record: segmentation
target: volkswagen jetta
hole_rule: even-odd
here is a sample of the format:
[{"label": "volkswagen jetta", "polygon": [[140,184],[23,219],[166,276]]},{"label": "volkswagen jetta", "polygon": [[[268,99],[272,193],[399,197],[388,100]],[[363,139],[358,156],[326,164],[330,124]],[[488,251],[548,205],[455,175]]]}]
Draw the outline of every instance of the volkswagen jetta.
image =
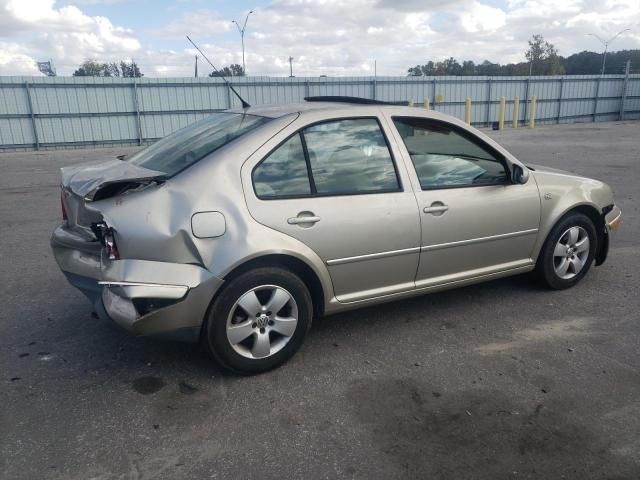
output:
[{"label": "volkswagen jetta", "polygon": [[346,98],[312,99],[296,105],[255,107],[218,113],[178,131],[128,158],[62,169],[62,222],[50,239],[56,260],[70,282],[88,295],[101,317],[109,318],[132,333],[201,341],[222,366],[240,373],[258,373],[282,364],[299,349],[314,317],[530,271],[552,290],[572,287],[585,276],[591,265],[605,262],[612,232],[622,217],[609,187],[602,182],[553,169],[523,163],[481,132],[452,117],[433,111]]}]

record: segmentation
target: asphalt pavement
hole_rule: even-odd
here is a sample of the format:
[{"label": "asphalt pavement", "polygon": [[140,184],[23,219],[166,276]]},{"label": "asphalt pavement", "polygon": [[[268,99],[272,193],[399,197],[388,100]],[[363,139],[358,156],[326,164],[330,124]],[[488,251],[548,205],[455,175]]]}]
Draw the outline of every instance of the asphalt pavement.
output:
[{"label": "asphalt pavement", "polygon": [[93,318],[91,304],[65,281],[49,250],[49,235],[60,220],[59,167],[133,151],[129,148],[11,153],[0,154],[0,478],[5,479],[290,479],[396,479],[640,479],[640,121],[550,126],[488,133],[526,163],[543,164],[598,178],[612,185],[624,217],[606,264],[596,268],[574,289],[556,292],[541,289],[525,275],[332,316],[316,321],[301,351],[287,364],[271,373],[245,378],[223,373],[198,346],[130,337],[107,322]]}]

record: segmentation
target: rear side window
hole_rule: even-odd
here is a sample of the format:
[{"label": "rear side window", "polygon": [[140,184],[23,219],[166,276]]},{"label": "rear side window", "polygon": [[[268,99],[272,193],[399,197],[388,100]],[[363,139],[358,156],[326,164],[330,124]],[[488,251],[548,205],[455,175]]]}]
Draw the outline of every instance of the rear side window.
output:
[{"label": "rear side window", "polygon": [[399,190],[399,183],[392,158],[384,136],[376,119],[365,118],[363,119],[348,119],[323,123],[306,128],[304,132],[309,159],[316,190],[318,194],[340,194],[386,192]]},{"label": "rear side window", "polygon": [[269,154],[254,170],[252,178],[256,195],[263,199],[308,196],[321,196],[393,192],[401,190],[394,162],[377,119],[371,118],[360,118],[330,121],[312,125],[295,134]]},{"label": "rear side window", "polygon": [[254,171],[253,176],[254,189],[258,198],[271,198],[310,195],[311,189],[306,162],[300,134],[296,134],[267,156]]},{"label": "rear side window", "polygon": [[505,168],[501,158],[471,139],[451,128],[446,124],[428,119],[403,117],[393,119],[395,125],[402,138],[409,153],[417,174],[422,189],[448,188],[500,184],[505,183],[507,178]]},{"label": "rear side window", "polygon": [[161,172],[168,177],[173,176],[197,162],[209,154],[256,128],[268,122],[269,118],[246,114],[224,113],[215,113],[200,121],[183,128],[169,135],[131,157],[128,161],[136,165],[152,170]]}]

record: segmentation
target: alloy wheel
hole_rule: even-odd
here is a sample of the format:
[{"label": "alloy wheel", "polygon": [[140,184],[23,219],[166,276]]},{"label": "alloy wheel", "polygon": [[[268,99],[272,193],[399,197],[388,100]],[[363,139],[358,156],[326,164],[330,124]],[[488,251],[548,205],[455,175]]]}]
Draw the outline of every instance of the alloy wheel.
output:
[{"label": "alloy wheel", "polygon": [[561,278],[566,280],[571,279],[580,273],[585,266],[589,256],[590,250],[590,242],[588,233],[582,226],[573,226],[566,230],[560,237],[554,249],[553,260],[555,273]]},{"label": "alloy wheel", "polygon": [[247,358],[254,359],[268,358],[284,348],[295,333],[298,322],[298,307],[294,298],[286,289],[273,285],[263,285],[254,288],[243,294],[235,303],[231,310],[227,319],[226,331],[228,342],[237,353]]}]

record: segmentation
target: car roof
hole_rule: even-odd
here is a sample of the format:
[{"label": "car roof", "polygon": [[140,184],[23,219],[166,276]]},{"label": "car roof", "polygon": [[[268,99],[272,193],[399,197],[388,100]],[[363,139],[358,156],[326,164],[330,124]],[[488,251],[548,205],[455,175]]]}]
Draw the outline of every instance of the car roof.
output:
[{"label": "car roof", "polygon": [[345,97],[345,100],[323,101],[318,100],[321,97],[314,97],[313,101],[309,101],[284,104],[270,104],[254,106],[244,109],[239,108],[228,110],[229,112],[242,113],[272,118],[277,118],[296,113],[315,112],[324,111],[346,113],[365,113],[373,110],[377,112],[381,109],[390,110],[396,114],[401,115],[414,115],[419,112],[421,116],[427,116],[435,118],[443,118],[452,119],[452,117],[430,110],[407,106],[406,102],[403,104],[397,104],[371,101],[371,103],[365,103],[358,101],[363,99],[353,98],[353,102],[348,100],[351,97]]},{"label": "car roof", "polygon": [[321,97],[312,97],[311,101],[274,105],[263,105],[240,109],[226,110],[230,112],[250,114],[272,118],[277,118],[292,114],[300,114],[320,112],[324,111],[336,116],[365,115],[369,112],[373,115],[377,115],[382,110],[396,116],[428,118],[453,124],[462,129],[471,132],[505,156],[509,162],[521,163],[509,152],[494,140],[482,132],[465,123],[461,120],[453,116],[430,109],[426,109],[419,106],[410,106],[406,103],[398,104],[380,102],[354,97],[327,97],[330,101],[322,101]]}]

